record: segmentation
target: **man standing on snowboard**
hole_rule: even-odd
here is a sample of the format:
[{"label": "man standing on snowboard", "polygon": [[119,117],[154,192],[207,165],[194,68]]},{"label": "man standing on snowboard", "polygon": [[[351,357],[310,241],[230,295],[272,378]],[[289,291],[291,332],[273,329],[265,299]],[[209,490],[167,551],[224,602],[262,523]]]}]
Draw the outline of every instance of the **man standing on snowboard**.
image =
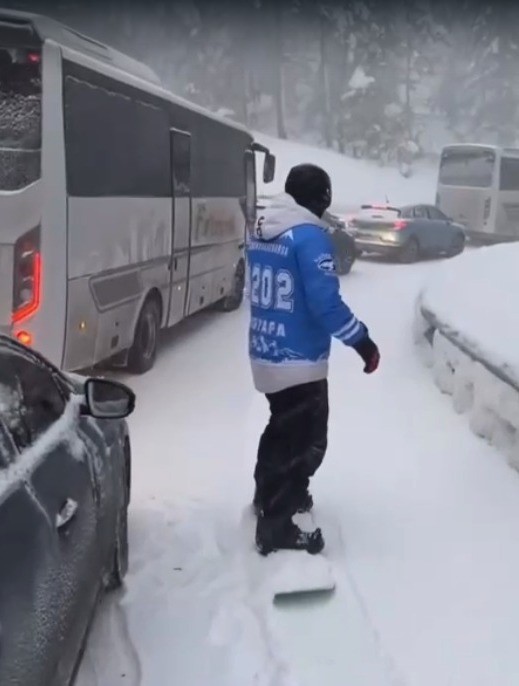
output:
[{"label": "man standing on snowboard", "polygon": [[285,193],[277,197],[272,206],[261,212],[248,247],[248,257],[251,312],[249,351],[255,388],[267,397],[271,413],[270,420],[260,440],[254,477],[256,486],[253,505],[257,514],[256,544],[260,553],[266,554],[279,549],[293,549],[319,553],[325,545],[320,528],[312,532],[303,532],[292,520],[294,513],[311,511],[313,501],[308,489],[309,481],[322,462],[327,446],[328,404],[328,361],[332,336],[354,349],[363,358],[365,374],[377,370],[380,355],[364,324],[358,320],[341,298],[334,262],[332,244],[321,217],[331,203],[331,182],[327,173],[316,165],[304,164],[293,168],[286,179]]}]

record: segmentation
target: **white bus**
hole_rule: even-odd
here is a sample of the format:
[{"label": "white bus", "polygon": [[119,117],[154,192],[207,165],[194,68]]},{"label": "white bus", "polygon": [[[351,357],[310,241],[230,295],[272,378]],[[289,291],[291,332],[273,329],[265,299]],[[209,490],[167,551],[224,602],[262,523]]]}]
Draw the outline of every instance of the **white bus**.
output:
[{"label": "white bus", "polygon": [[488,243],[507,241],[519,239],[519,149],[505,148],[490,145],[470,144],[448,145],[443,148],[441,156],[436,201],[437,206],[448,216],[466,227],[468,236],[477,242]]},{"label": "white bus", "polygon": [[80,370],[112,359],[138,373],[146,372],[155,361],[159,328],[172,326],[188,316],[213,304],[225,310],[238,308],[243,297],[245,228],[254,221],[256,201],[256,152],[264,153],[263,181],[273,180],[275,159],[246,129],[180,99],[163,89],[154,73],[144,65],[43,16],[0,10],[0,330],[36,348],[63,370]]}]

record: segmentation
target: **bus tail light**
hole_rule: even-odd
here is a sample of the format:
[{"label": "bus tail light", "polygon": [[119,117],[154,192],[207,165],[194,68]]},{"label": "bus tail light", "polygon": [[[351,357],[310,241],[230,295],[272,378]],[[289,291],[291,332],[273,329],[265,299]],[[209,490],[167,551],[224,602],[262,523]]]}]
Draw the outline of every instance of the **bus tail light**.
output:
[{"label": "bus tail light", "polygon": [[14,253],[13,304],[12,322],[15,324],[24,321],[36,313],[40,307],[42,270],[40,243],[40,229],[36,228],[23,235],[15,244]]}]

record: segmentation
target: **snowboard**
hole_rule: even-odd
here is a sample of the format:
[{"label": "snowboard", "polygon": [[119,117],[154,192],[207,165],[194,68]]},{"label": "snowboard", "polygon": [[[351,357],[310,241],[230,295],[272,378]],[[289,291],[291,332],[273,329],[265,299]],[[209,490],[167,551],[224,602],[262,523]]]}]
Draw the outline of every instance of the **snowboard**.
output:
[{"label": "snowboard", "polygon": [[[249,505],[244,514],[244,534],[248,539],[248,545],[254,550],[255,556],[253,573],[258,583],[272,595],[273,600],[300,595],[331,593],[335,590],[336,582],[333,565],[326,555],[326,547],[322,553],[312,555],[305,551],[287,550],[281,550],[262,556],[258,551],[255,545],[256,516],[253,508]],[[292,520],[303,530],[309,531],[313,530],[318,526],[313,513],[296,514]]]}]

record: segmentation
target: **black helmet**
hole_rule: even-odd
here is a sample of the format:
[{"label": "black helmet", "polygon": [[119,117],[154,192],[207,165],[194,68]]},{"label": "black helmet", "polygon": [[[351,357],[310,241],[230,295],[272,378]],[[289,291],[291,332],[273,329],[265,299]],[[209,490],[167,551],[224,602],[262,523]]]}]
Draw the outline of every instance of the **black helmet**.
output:
[{"label": "black helmet", "polygon": [[301,164],[292,168],[287,177],[285,185],[285,192],[293,197],[298,204],[309,210],[320,218],[326,209],[330,207],[332,194],[331,189],[331,181],[329,175],[321,168],[312,164]]}]

